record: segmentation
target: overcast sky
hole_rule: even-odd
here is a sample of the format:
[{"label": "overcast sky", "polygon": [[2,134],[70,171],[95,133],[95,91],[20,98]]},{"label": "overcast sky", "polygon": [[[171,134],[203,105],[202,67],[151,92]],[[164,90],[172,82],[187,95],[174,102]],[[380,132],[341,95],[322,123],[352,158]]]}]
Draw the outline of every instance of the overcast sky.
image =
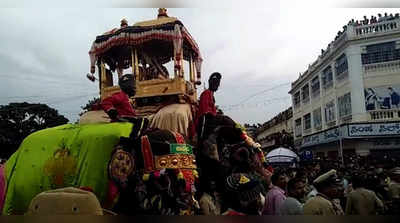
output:
[{"label": "overcast sky", "polygon": [[[160,1],[130,3],[122,0],[107,4],[108,1],[98,0],[97,4],[73,0],[66,3],[54,3],[54,1],[16,1],[2,0],[0,4],[0,77],[0,104],[7,104],[11,102],[39,102],[48,104],[57,109],[72,122],[76,121],[82,105],[98,95],[97,83],[90,82],[86,78],[89,68],[88,50],[96,36],[118,26],[121,19],[126,18],[130,25],[135,22],[155,18],[157,14],[157,8],[119,8],[124,7],[192,7],[190,8],[168,8],[168,14],[181,20],[198,43],[203,57],[202,81],[204,82],[212,72],[219,71],[223,76],[220,89],[215,95],[217,103],[234,119],[242,123],[262,123],[292,105],[289,93],[290,83],[297,79],[300,72],[304,72],[309,64],[315,61],[319,54],[350,19],[361,19],[365,15],[369,16],[384,12],[397,13],[400,9],[392,8],[342,8],[346,7],[378,7],[372,0],[362,5],[359,0],[352,4],[341,1],[323,6],[318,1],[300,2],[277,2],[273,3],[261,2],[251,5],[245,5],[237,0],[234,6],[212,5],[213,1],[201,4],[195,1],[189,5],[180,1],[174,1],[170,4],[157,5]],[[397,1],[385,1],[386,7],[399,7]]]}]

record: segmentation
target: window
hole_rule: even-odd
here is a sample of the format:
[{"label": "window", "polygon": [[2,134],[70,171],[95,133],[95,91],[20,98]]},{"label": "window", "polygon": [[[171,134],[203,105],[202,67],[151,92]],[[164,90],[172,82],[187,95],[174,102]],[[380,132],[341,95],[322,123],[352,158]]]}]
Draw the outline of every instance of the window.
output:
[{"label": "window", "polygon": [[391,42],[382,43],[378,44],[370,45],[366,47],[366,53],[361,54],[362,58],[362,64],[366,64],[379,63],[392,61],[396,60],[400,60],[400,49],[396,49],[396,42],[393,41]]},{"label": "window", "polygon": [[313,99],[315,97],[319,97],[320,95],[320,85],[319,76],[317,76],[313,78],[311,82],[311,87],[312,95]]},{"label": "window", "polygon": [[305,103],[309,101],[309,84],[305,84],[307,85],[303,86],[302,91],[302,101]]},{"label": "window", "polygon": [[313,110],[313,115],[314,127],[316,130],[320,130],[322,126],[322,117],[321,108],[320,108]]},{"label": "window", "polygon": [[346,94],[338,98],[339,116],[341,118],[345,116],[351,115],[352,114],[351,101],[351,94],[349,93]]},{"label": "window", "polygon": [[300,105],[300,91],[299,91],[295,93],[294,98],[294,107],[299,107]]},{"label": "window", "polygon": [[345,54],[343,54],[336,60],[335,64],[336,78],[338,80],[342,80],[348,77],[348,65],[347,58]]},{"label": "window", "polygon": [[335,116],[335,104],[333,100],[332,101],[326,104],[325,107],[325,117],[326,123],[333,122],[331,121],[335,121],[336,117]]},{"label": "window", "polygon": [[302,135],[302,125],[301,118],[300,118],[296,120],[295,121],[295,133],[297,137]]},{"label": "window", "polygon": [[303,117],[304,119],[304,130],[308,130],[311,129],[311,114],[309,113],[307,114]]},{"label": "window", "polygon": [[333,86],[333,75],[332,71],[331,66],[329,66],[324,70],[323,71],[321,76],[322,82],[322,86],[323,84],[324,89],[327,89]]}]

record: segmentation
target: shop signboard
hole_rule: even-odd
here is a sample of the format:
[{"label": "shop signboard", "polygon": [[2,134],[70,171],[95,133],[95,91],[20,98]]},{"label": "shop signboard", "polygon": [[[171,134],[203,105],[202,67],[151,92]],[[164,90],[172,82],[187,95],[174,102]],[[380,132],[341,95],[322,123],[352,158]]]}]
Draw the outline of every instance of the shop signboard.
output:
[{"label": "shop signboard", "polygon": [[303,139],[302,147],[305,147],[320,144],[327,143],[339,140],[340,136],[341,136],[339,127],[335,127],[337,128],[330,129],[326,131],[316,134],[308,136],[305,136]]},{"label": "shop signboard", "polygon": [[349,124],[348,129],[348,136],[351,137],[356,137],[377,136],[399,136],[400,134],[400,122],[394,122],[390,123],[380,123],[358,124]]}]

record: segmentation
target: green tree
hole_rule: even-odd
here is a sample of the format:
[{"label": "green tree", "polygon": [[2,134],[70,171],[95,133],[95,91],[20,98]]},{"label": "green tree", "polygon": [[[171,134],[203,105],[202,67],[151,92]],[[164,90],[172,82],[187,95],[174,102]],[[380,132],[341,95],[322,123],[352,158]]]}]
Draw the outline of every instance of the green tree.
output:
[{"label": "green tree", "polygon": [[85,106],[81,106],[82,112],[79,114],[80,116],[86,112],[94,110],[101,110],[100,102],[100,98],[96,97],[92,99],[88,101],[88,102]]},{"label": "green tree", "polygon": [[68,119],[58,113],[58,111],[44,104],[32,104],[26,102],[22,103],[11,103],[8,105],[0,105],[0,158],[7,158],[18,149],[19,146],[25,137],[34,132],[43,129],[68,123]]}]

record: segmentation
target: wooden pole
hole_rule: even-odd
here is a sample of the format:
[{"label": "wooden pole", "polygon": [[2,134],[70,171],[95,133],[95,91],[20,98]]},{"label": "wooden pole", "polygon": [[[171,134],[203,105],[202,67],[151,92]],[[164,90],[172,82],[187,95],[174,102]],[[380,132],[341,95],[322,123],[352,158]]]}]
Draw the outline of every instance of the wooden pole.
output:
[{"label": "wooden pole", "polygon": [[135,58],[135,68],[136,76],[136,80],[139,80],[139,63],[138,58],[137,51],[135,48],[134,52]]},{"label": "wooden pole", "polygon": [[105,65],[103,61],[101,63],[101,89],[104,89],[105,88],[106,76]]},{"label": "wooden pole", "polygon": [[183,55],[183,47],[182,45],[181,52],[181,57],[179,62],[180,64],[180,75],[183,79],[184,77],[184,70]]},{"label": "wooden pole", "polygon": [[193,67],[194,69],[193,64],[193,59],[191,55],[190,59],[190,63],[189,61],[190,65],[189,63],[190,73],[190,82],[194,83],[194,71]]},{"label": "wooden pole", "polygon": [[135,50],[132,46],[131,52],[131,56],[132,64],[131,62],[132,66],[132,73],[136,78],[136,70],[135,65],[136,65],[135,61],[135,57],[133,51]]}]

